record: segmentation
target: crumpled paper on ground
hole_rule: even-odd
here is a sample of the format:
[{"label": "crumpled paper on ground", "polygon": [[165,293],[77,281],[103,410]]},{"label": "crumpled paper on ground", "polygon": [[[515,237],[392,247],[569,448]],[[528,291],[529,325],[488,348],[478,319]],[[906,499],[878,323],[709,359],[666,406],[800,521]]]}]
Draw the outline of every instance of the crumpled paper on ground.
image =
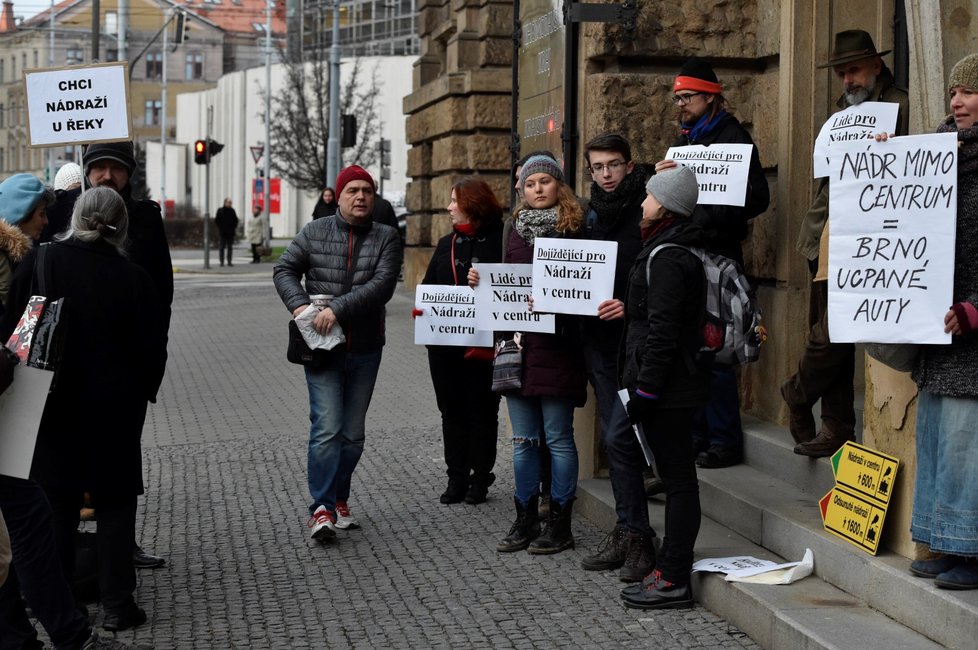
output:
[{"label": "crumpled paper on ground", "polygon": [[295,317],[295,321],[299,330],[310,349],[319,349],[330,350],[341,343],[345,343],[346,339],[342,328],[338,322],[334,324],[328,334],[321,334],[314,328],[313,323],[320,310],[314,305],[310,304],[305,310]]},{"label": "crumpled paper on ground", "polygon": [[725,573],[725,580],[733,582],[745,582],[757,584],[784,585],[796,582],[812,574],[814,566],[813,552],[807,548],[801,562],[796,562],[780,564],[767,560],[763,560],[749,556],[704,559],[694,563],[692,570]]}]

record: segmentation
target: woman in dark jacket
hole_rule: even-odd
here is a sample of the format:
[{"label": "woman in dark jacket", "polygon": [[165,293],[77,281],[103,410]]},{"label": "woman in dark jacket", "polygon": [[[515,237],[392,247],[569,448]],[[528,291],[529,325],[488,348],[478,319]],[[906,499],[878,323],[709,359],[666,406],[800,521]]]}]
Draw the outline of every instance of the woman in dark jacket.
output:
[{"label": "woman in dark jacket", "polygon": [[[521,388],[517,392],[505,394],[513,435],[516,519],[508,535],[496,545],[499,552],[511,552],[525,549],[534,554],[553,554],[573,547],[571,516],[578,475],[578,458],[573,433],[574,409],[586,402],[586,378],[579,338],[579,323],[575,317],[557,315],[555,334],[524,333],[519,337],[522,350]],[[535,237],[576,237],[580,234],[583,217],[580,205],[570,188],[563,183],[563,174],[557,162],[548,156],[538,155],[528,159],[523,166],[519,177],[523,200],[516,212],[504,246],[504,262],[521,264],[532,263]],[[539,444],[545,438],[551,457],[550,511],[541,534],[538,518],[540,479]]]},{"label": "woman in dark jacket", "polygon": [[[459,346],[428,346],[429,367],[441,417],[448,485],[440,500],[444,505],[462,502],[477,504],[485,502],[488,490],[495,478],[492,472],[496,456],[499,398],[491,389],[492,381],[491,351],[458,347]],[[501,261],[502,223],[502,208],[488,185],[481,179],[468,177],[453,185],[449,209],[454,231],[439,240],[421,284],[466,285],[468,273],[474,263],[497,263]]]},{"label": "woman in dark jacket", "polygon": [[338,208],[338,204],[335,198],[335,190],[330,187],[325,187],[322,192],[316,204],[312,215],[313,219],[317,219],[335,214]]},{"label": "woman in dark jacket", "polygon": [[123,247],[127,234],[128,221],[125,205],[118,193],[108,188],[95,188],[82,195],[75,204],[70,229],[62,240],[32,251],[16,271],[9,298],[9,308],[0,324],[0,336],[6,341],[16,325],[31,295],[40,289],[37,260],[43,262],[45,294],[50,299],[65,298],[67,315],[63,354],[40,424],[31,475],[45,489],[53,509],[56,540],[67,576],[73,573],[74,543],[83,493],[89,492],[98,514],[99,588],[105,613],[103,627],[108,630],[121,630],[144,623],[147,614],[134,603],[135,576],[133,557],[136,499],[143,491],[140,437],[146,402],[155,395],[162,380],[165,363],[165,318],[149,273],[126,259]]},{"label": "woman in dark jacket", "polygon": [[[626,304],[626,326],[623,344],[622,383],[631,393],[627,411],[632,422],[641,425],[666,491],[665,536],[657,560],[657,568],[639,584],[625,589],[622,594],[627,606],[646,609],[693,606],[689,584],[695,542],[700,523],[700,507],[691,429],[696,409],[706,401],[712,359],[700,358],[704,317],[706,283],[701,260],[686,248],[703,248],[706,239],[701,228],[689,221],[699,195],[695,175],[686,167],[664,171],[649,179],[641,226],[644,243],[631,271]],[[663,244],[678,245],[655,250]]]}]

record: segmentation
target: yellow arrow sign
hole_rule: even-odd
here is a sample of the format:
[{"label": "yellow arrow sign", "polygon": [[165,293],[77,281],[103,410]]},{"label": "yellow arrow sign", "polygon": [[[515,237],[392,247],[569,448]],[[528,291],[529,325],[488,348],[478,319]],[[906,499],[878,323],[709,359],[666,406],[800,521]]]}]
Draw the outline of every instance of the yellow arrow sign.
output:
[{"label": "yellow arrow sign", "polygon": [[848,442],[831,457],[832,465],[837,485],[841,485],[863,496],[878,501],[885,508],[891,495],[899,464],[899,459],[852,442]]},{"label": "yellow arrow sign", "polygon": [[845,487],[837,485],[819,502],[825,530],[838,536],[875,555],[877,551],[886,512],[885,506],[850,491]]}]

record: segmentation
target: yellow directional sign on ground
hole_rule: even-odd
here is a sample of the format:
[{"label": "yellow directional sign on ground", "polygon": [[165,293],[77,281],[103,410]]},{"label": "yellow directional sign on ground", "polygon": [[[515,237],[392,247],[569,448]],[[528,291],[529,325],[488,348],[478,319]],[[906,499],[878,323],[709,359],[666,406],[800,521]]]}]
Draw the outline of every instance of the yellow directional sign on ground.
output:
[{"label": "yellow directional sign on ground", "polygon": [[900,460],[853,442],[848,442],[833,455],[831,461],[837,485],[841,485],[864,496],[881,502],[884,506],[888,505]]},{"label": "yellow directional sign on ground", "polygon": [[874,555],[876,554],[886,513],[886,508],[849,490],[837,484],[820,502],[824,529],[858,546]]}]

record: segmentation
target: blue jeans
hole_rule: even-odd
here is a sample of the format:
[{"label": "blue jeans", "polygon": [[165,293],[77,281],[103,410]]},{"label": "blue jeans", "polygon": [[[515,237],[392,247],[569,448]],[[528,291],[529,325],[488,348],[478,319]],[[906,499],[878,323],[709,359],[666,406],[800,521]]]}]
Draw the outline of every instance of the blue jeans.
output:
[{"label": "blue jeans", "polygon": [[692,430],[695,448],[717,447],[739,453],[743,450],[743,434],[736,371],[731,367],[717,365],[712,370],[708,401],[706,405],[697,411]]},{"label": "blue jeans", "polygon": [[978,446],[974,445],[978,428],[978,399],[941,396],[924,391],[919,393],[916,427],[916,447],[917,465],[911,526],[913,541],[929,545],[932,551],[965,556],[978,556],[978,494],[974,491],[978,481]]},{"label": "blue jeans", "polygon": [[321,505],[331,512],[335,510],[337,501],[347,501],[350,495],[352,475],[363,452],[365,436],[365,419],[372,395],[382,356],[382,349],[373,352],[347,353],[343,370],[318,370],[306,367],[306,379],[309,392],[311,426],[308,454],[308,485],[312,500],[309,509],[311,514]]},{"label": "blue jeans", "polygon": [[617,524],[637,533],[654,534],[649,521],[647,500],[644,487],[643,474],[646,463],[635,434],[618,394],[618,354],[616,350],[602,350],[585,344],[584,351],[589,380],[596,396],[602,446],[608,459],[610,480],[615,501]]},{"label": "blue jeans", "polygon": [[550,498],[562,506],[575,496],[578,474],[578,457],[573,435],[574,400],[569,398],[506,396],[507,403],[513,434],[513,457],[515,481],[515,497],[525,505],[531,497],[539,493],[540,477],[539,444],[541,438],[545,440],[550,450],[552,474]]}]

